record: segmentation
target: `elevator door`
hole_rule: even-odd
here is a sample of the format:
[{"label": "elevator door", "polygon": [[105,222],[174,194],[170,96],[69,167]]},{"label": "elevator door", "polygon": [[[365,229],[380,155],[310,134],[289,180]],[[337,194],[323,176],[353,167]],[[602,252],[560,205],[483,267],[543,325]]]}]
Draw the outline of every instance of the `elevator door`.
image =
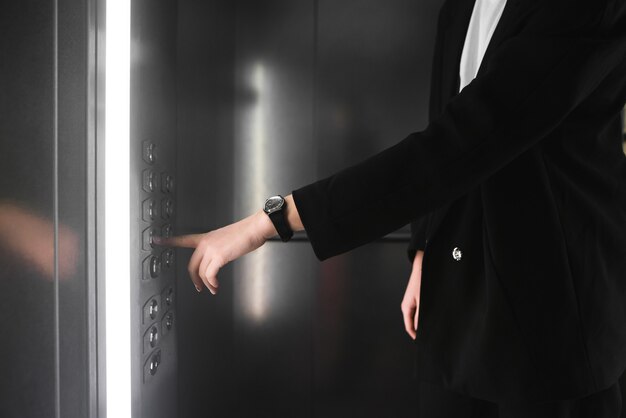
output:
[{"label": "elevator door", "polygon": [[93,65],[95,60],[93,22],[96,1],[56,0],[52,1],[26,0],[18,2],[3,2],[0,17],[0,213],[0,310],[2,341],[0,352],[0,414],[3,418],[76,417],[95,417],[98,397],[96,346],[96,285],[95,240],[94,173],[95,132],[93,128],[95,93]]}]

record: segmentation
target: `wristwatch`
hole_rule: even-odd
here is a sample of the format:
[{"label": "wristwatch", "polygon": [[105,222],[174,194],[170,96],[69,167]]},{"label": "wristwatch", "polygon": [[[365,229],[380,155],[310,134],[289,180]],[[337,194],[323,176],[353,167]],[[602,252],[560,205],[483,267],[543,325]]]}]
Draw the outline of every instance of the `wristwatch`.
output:
[{"label": "wristwatch", "polygon": [[268,198],[265,202],[263,210],[269,217],[277,231],[282,241],[285,242],[289,241],[293,237],[293,232],[289,226],[285,215],[286,203],[285,199],[281,195],[277,195]]}]

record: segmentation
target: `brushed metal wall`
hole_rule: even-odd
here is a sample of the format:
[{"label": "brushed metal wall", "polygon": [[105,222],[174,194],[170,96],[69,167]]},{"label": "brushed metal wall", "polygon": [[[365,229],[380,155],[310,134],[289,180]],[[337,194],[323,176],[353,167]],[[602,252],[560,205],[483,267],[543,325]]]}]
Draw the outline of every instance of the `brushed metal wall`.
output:
[{"label": "brushed metal wall", "polygon": [[[236,92],[235,112],[234,187],[235,217],[240,218],[259,209],[267,197],[276,194],[286,195],[298,185],[314,179],[317,161],[313,119],[314,103],[314,86],[315,4],[309,0],[275,1],[239,1],[237,9],[235,79]],[[234,297],[234,352],[237,360],[235,370],[235,389],[238,397],[249,401],[235,403],[235,416],[259,415],[264,416],[298,416],[312,410],[314,404],[313,341],[311,332],[313,299],[315,288],[316,266],[312,261],[310,248],[302,243],[285,244],[279,241],[273,241],[233,265]]]},{"label": "brushed metal wall", "polygon": [[[433,49],[436,17],[441,1],[339,1],[321,0],[318,4],[318,17],[316,127],[315,141],[319,148],[317,161],[319,176],[326,176],[350,164],[356,163],[404,138],[408,133],[423,129],[427,122],[431,58]],[[383,242],[367,245],[357,250],[322,263],[320,275],[316,279],[317,294],[314,323],[316,347],[314,359],[316,382],[316,400],[315,417],[337,417],[349,415],[373,417],[381,416],[416,417],[413,372],[413,343],[403,330],[400,305],[410,268],[405,255],[407,242]],[[407,237],[408,226],[398,235]]]},{"label": "brushed metal wall", "polygon": [[[233,221],[233,159],[233,133],[235,26],[235,2],[207,0],[187,0],[178,3],[177,82],[177,153],[178,204],[177,230],[182,233],[206,231]],[[187,263],[191,254],[190,250],[179,250],[177,267],[179,376],[178,381],[179,417],[201,417],[222,416],[232,409],[235,393],[233,388],[235,360],[232,349],[233,327],[233,286],[231,265],[220,272],[220,295],[213,298],[207,290],[198,294],[188,276]]]},{"label": "brushed metal wall", "polygon": [[[430,67],[436,18],[441,1],[373,0],[218,1],[179,0],[178,13],[178,117],[177,146],[179,233],[207,230],[241,218],[258,209],[268,195],[277,193],[288,194],[291,190],[358,161],[426,126]],[[196,294],[184,268],[191,252],[179,252],[178,276],[179,312],[179,417],[284,416],[414,416],[413,344],[404,331],[399,307],[409,272],[404,242],[381,241],[319,264],[305,239],[287,244],[275,241],[227,267],[221,274],[220,295]]]}]

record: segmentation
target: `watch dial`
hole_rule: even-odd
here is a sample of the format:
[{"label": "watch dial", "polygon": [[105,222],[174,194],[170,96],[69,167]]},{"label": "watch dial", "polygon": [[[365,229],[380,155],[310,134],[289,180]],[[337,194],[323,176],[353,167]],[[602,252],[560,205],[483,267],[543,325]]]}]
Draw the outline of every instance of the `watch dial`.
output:
[{"label": "watch dial", "polygon": [[267,200],[265,204],[265,212],[270,213],[271,213],[278,210],[282,208],[284,201],[283,197],[278,196],[274,196],[267,199]]}]

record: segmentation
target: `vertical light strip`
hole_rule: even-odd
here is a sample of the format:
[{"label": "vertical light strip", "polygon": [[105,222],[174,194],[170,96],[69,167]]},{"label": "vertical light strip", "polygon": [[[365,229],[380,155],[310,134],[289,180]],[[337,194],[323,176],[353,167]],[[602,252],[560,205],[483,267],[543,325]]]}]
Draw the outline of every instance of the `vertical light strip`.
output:
[{"label": "vertical light strip", "polygon": [[61,384],[60,373],[61,369],[60,364],[60,333],[59,304],[59,254],[58,247],[59,241],[58,237],[59,209],[58,197],[59,191],[58,162],[59,148],[58,125],[59,120],[58,101],[59,97],[58,90],[58,63],[59,50],[58,43],[58,15],[59,9],[58,0],[53,0],[53,7],[53,103],[53,206],[53,288],[54,300],[53,304],[54,342],[55,388],[55,418],[61,418],[60,395],[60,388]]},{"label": "vertical light strip", "polygon": [[[267,194],[267,171],[268,129],[267,124],[269,107],[268,90],[268,76],[266,66],[261,62],[257,62],[251,67],[250,83],[256,96],[256,101],[252,110],[249,136],[250,143],[244,145],[243,155],[245,156],[248,169],[245,175],[245,187],[249,188],[246,193],[252,199],[247,199],[242,213],[252,213],[259,202],[263,202]],[[264,320],[267,314],[268,298],[267,288],[268,284],[266,278],[268,265],[267,260],[268,256],[266,248],[261,248],[242,263],[243,275],[246,279],[246,285],[243,291],[248,316],[258,322]]]},{"label": "vertical light strip", "polygon": [[105,134],[105,232],[106,346],[107,418],[131,418],[131,361],[130,298],[130,149],[129,141],[130,81],[130,0],[106,0],[106,41]]},{"label": "vertical light strip", "polygon": [[[87,179],[85,190],[87,198],[86,203],[86,223],[87,227],[85,237],[86,273],[87,289],[86,293],[88,310],[87,342],[88,352],[88,368],[90,372],[88,376],[87,392],[89,401],[86,416],[90,418],[104,418],[104,414],[99,415],[100,406],[100,396],[99,383],[106,381],[102,367],[105,363],[104,359],[105,351],[104,347],[99,351],[99,337],[104,334],[104,327],[99,327],[106,322],[98,314],[101,298],[98,291],[98,269],[99,227],[102,220],[98,220],[99,212],[99,192],[97,184],[98,180],[99,161],[97,155],[98,141],[100,137],[97,123],[98,111],[98,95],[105,93],[99,90],[98,81],[102,74],[97,65],[101,54],[98,50],[97,36],[99,25],[97,17],[98,0],[87,0],[86,6],[87,36],[87,72],[85,77],[87,106],[85,135],[86,141],[85,155]],[[100,364],[99,354],[103,356]],[[100,285],[104,286],[104,279]],[[106,310],[102,309],[103,315]]]}]

